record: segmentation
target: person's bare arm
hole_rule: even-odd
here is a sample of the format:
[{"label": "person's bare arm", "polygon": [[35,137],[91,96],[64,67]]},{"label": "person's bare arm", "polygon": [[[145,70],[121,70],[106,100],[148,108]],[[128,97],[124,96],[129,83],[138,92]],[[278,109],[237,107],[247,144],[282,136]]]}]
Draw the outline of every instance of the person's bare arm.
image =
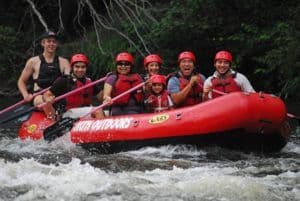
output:
[{"label": "person's bare arm", "polygon": [[43,98],[44,102],[51,102],[55,99],[55,95],[49,90],[48,90],[43,94]]},{"label": "person's bare arm", "polygon": [[68,60],[64,58],[60,57],[59,58],[60,65],[61,71],[62,73],[66,75],[69,75],[71,70],[70,64]]},{"label": "person's bare arm", "polygon": [[18,80],[18,86],[19,90],[22,95],[24,99],[24,100],[28,101],[28,102],[32,100],[33,96],[33,95],[28,92],[26,85],[27,82],[33,74],[34,72],[34,63],[32,58],[30,58],[26,63],[26,64]]},{"label": "person's bare arm", "polygon": [[209,100],[210,98],[209,99],[209,94],[212,90],[212,87],[211,86],[207,86],[203,88],[203,92],[202,99],[203,102]]},{"label": "person's bare arm", "polygon": [[113,88],[114,87],[107,83],[104,84],[103,95],[103,103],[111,103],[111,93]]},{"label": "person's bare arm", "polygon": [[52,104],[52,102],[55,98],[55,96],[51,91],[47,90],[46,92],[41,95],[39,95],[35,97],[33,102],[35,107],[41,107],[39,106],[45,103]]},{"label": "person's bare arm", "polygon": [[102,103],[104,99],[103,98],[103,90],[100,90],[98,94],[96,95],[97,99],[100,103]]},{"label": "person's bare arm", "polygon": [[[50,119],[55,119],[56,115],[55,109],[54,109],[53,105],[53,101],[55,98],[54,94],[49,90],[47,90],[44,94],[36,96],[34,100],[34,105],[40,109],[44,111],[45,115]],[[40,106],[43,105],[42,107]]]},{"label": "person's bare arm", "polygon": [[209,100],[211,97],[212,88],[212,84],[211,81],[212,77],[207,78],[204,82],[203,87],[203,91],[202,100],[203,102]]}]

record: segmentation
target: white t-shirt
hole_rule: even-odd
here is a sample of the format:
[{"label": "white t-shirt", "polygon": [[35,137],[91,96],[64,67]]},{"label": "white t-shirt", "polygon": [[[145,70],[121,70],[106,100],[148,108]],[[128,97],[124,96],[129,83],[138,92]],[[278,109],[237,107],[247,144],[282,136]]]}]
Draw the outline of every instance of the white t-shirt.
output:
[{"label": "white t-shirt", "polygon": [[[236,75],[234,79],[235,81],[240,87],[243,92],[255,92],[255,91],[248,79],[243,74],[236,72],[232,70],[231,69],[231,73],[234,74],[236,73]],[[216,78],[218,76],[218,72],[216,70],[213,75],[207,78],[204,83],[204,88],[208,87],[212,87],[212,78]],[[212,94],[210,91],[207,97],[212,98]]]}]

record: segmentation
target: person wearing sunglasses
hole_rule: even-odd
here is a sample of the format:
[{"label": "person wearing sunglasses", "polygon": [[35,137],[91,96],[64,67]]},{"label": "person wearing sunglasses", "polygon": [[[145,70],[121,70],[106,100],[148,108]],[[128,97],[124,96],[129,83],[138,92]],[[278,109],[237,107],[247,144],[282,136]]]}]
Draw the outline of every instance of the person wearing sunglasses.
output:
[{"label": "person wearing sunglasses", "polygon": [[117,96],[120,94],[125,92],[143,82],[142,78],[139,74],[131,72],[134,64],[134,60],[133,57],[130,53],[126,52],[122,52],[117,55],[115,59],[116,65],[116,71],[109,74],[105,82],[103,92],[103,103],[109,103],[111,108],[109,108],[111,116],[117,115],[130,114],[134,114],[141,113],[142,111],[143,92],[142,89],[139,89],[134,92],[127,94],[112,102],[112,98]]}]

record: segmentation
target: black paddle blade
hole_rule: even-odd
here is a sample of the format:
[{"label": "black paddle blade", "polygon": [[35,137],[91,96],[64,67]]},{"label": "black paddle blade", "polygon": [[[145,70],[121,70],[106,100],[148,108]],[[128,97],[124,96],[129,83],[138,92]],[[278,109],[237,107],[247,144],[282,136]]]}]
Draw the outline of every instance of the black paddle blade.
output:
[{"label": "black paddle blade", "polygon": [[79,119],[75,119],[68,117],[65,118],[63,118],[55,123],[44,130],[44,134],[43,135],[45,140],[50,142],[56,139],[57,138],[62,136],[72,128],[74,123]]},{"label": "black paddle blade", "polygon": [[26,121],[30,116],[32,112],[35,109],[31,104],[27,103],[28,104],[21,105],[17,107],[10,111],[4,113],[0,115],[0,127],[6,129],[10,128],[14,128],[17,127],[18,129],[22,122]]}]

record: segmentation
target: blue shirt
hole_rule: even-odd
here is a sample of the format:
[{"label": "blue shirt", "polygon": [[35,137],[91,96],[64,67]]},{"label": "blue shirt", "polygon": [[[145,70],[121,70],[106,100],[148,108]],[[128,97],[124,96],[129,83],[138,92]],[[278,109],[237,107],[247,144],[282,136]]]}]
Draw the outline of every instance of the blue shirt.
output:
[{"label": "blue shirt", "polygon": [[[167,88],[170,94],[171,93],[178,93],[180,90],[180,82],[178,77],[174,76],[172,76],[168,81]],[[204,75],[200,74],[199,74],[203,80],[204,81],[206,79]]]}]

